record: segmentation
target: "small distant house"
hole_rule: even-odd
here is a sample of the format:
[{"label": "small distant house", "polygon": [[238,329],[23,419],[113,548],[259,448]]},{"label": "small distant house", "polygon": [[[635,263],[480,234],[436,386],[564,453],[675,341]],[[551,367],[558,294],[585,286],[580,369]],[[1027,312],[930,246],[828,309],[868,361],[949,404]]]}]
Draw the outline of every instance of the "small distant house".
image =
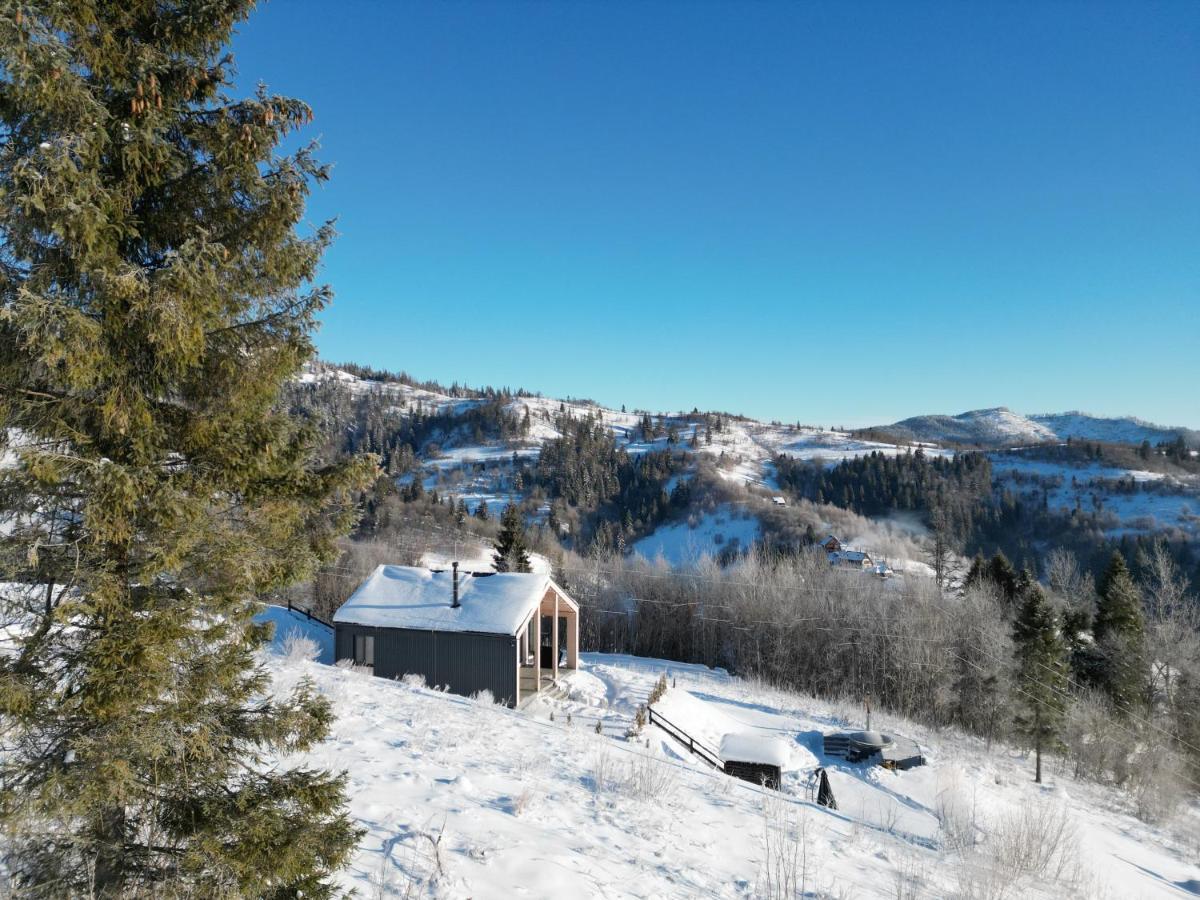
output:
[{"label": "small distant house", "polygon": [[873,560],[868,553],[864,551],[843,549],[839,551],[828,554],[830,563],[835,567],[856,570],[870,570],[874,568]]},{"label": "small distant house", "polygon": [[782,496],[773,496],[771,499],[772,503],[778,506],[787,506],[786,499]]},{"label": "small distant house", "polygon": [[410,674],[421,675],[427,683],[464,696],[487,690],[497,701],[513,707],[555,684],[563,671],[578,667],[579,605],[546,574],[459,572],[457,562],[449,570],[381,564],[334,614],[336,658],[370,668],[377,677],[397,678]]},{"label": "small distant house", "polygon": [[830,534],[818,543],[820,547],[830,554],[842,551],[842,543],[834,535]]}]

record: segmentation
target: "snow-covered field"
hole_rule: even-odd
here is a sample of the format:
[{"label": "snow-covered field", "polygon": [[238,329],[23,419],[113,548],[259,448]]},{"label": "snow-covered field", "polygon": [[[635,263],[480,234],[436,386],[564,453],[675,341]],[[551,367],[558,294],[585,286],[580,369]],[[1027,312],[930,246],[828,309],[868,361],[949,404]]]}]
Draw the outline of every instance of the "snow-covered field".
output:
[{"label": "snow-covered field", "polygon": [[662,525],[649,535],[633,544],[633,551],[651,561],[661,558],[673,567],[690,566],[705,556],[715,558],[724,550],[736,545],[744,549],[750,547],[759,536],[760,527],[757,519],[737,506],[723,505],[714,512],[693,516],[688,520]]},{"label": "snow-covered field", "polygon": [[[855,711],[764,688],[706,668],[630,657],[586,654],[564,700],[536,700],[520,712],[312,661],[309,654],[329,659],[329,632],[278,608],[265,613],[278,624],[276,642],[264,658],[280,690],[310,677],[339,714],[331,738],[296,762],[348,771],[351,814],[367,832],[341,883],[367,897],[778,897],[777,881],[794,876],[797,895],[841,897],[1187,897],[1200,892],[1196,847],[1177,847],[1164,832],[1131,818],[1113,792],[1051,772],[1044,786],[1032,785],[1030,759],[962,737],[932,736],[909,723],[875,720],[875,725],[919,740],[930,764],[896,774],[822,757],[821,734],[854,724]],[[626,739],[637,708],[663,673],[672,684],[661,704],[710,737],[728,730],[775,737],[789,748],[782,793],[773,792],[717,773],[655,726]],[[805,780],[817,764],[828,767],[839,807],[835,812],[806,801]],[[1049,834],[1061,849],[1050,864],[1029,867],[1029,837]]]}]

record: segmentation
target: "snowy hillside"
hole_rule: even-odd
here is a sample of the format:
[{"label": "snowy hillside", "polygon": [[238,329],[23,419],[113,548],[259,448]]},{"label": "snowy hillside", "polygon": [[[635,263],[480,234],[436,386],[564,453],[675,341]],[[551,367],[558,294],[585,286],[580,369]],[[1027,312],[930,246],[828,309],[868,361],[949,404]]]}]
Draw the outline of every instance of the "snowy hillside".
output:
[{"label": "snowy hillside", "polygon": [[[878,720],[873,724],[918,740],[929,765],[897,774],[823,755],[822,735],[856,723],[857,711],[755,686],[702,667],[619,656],[587,655],[565,698],[542,700],[518,711],[312,661],[329,656],[329,635],[284,610],[271,610],[279,631],[265,660],[280,690],[310,677],[338,713],[330,740],[295,761],[347,771],[351,814],[366,832],[341,884],[367,897],[762,897],[790,895],[848,897],[1186,897],[1200,892],[1200,868],[1195,861],[1200,822],[1190,809],[1193,845],[1133,819],[1111,793],[1053,770],[1044,786],[1031,784],[1031,762],[1021,754],[962,738],[934,738],[910,723]],[[772,737],[785,751],[783,790],[777,793],[715,772],[655,725],[627,740],[635,712],[662,673],[673,683],[662,703],[685,727],[711,739],[722,732]],[[818,764],[829,769],[837,811],[810,802],[805,782]]]},{"label": "snowy hillside", "polygon": [[1154,444],[1173,441],[1180,433],[1195,440],[1196,434],[1188,429],[1162,427],[1134,417],[1106,418],[1093,416],[1076,411],[1066,413],[1034,415],[1029,419],[1053,432],[1059,440],[1074,439],[1119,443],[1140,444],[1144,439]]},{"label": "snowy hillside", "polygon": [[965,412],[958,415],[927,415],[914,417],[877,429],[898,438],[944,444],[994,446],[1074,439],[1136,444],[1146,440],[1154,444],[1173,441],[1179,434],[1190,434],[1186,429],[1161,427],[1132,417],[1116,418],[1097,417],[1075,411],[1058,414],[1023,415],[1003,407]]},{"label": "snowy hillside", "polygon": [[1153,533],[1171,529],[1194,538],[1200,537],[1200,476],[1170,476],[1159,473],[1094,464],[1071,464],[1047,460],[1026,458],[1024,453],[990,453],[993,479],[1000,487],[1033,503],[1043,502],[1048,508],[1064,511],[1077,510],[1099,514],[1106,533],[1116,536],[1126,533]]},{"label": "snowy hillside", "polygon": [[724,550],[735,551],[750,547],[759,535],[759,522],[744,510],[725,506],[714,512],[695,516],[690,521],[674,522],[663,525],[634,544],[633,551],[652,562],[660,558],[673,567],[688,567],[705,556],[716,557]]}]

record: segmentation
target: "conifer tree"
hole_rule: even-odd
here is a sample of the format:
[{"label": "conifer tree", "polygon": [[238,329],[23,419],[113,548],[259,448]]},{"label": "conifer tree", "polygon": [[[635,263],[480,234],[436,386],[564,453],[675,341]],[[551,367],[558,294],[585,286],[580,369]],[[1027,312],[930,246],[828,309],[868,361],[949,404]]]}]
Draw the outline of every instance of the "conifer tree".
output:
[{"label": "conifer tree", "polygon": [[501,518],[501,528],[494,546],[494,566],[497,572],[515,572],[526,573],[531,571],[527,541],[525,533],[523,517],[519,509],[515,504],[509,503],[504,508]]},{"label": "conifer tree", "polygon": [[1147,666],[1145,656],[1145,627],[1142,597],[1129,572],[1123,556],[1115,551],[1099,585],[1099,598],[1093,624],[1093,633],[1099,658],[1096,673],[1100,686],[1119,709],[1127,711],[1144,702],[1147,680]]},{"label": "conifer tree", "polygon": [[297,232],[310,184],[327,176],[309,148],[279,156],[279,141],[312,118],[306,104],[260,90],[247,100],[229,98],[231,64],[222,51],[252,0],[3,2],[0,17],[0,436],[13,463],[0,468],[0,581],[27,586],[0,595],[0,618],[15,646],[0,659],[0,814],[6,873],[22,896],[328,896],[327,875],[342,864],[358,838],[343,810],[344,778],[326,772],[274,766],[277,756],[307,748],[326,734],[332,713],[307,682],[286,698],[271,696],[269,675],[255,661],[269,630],[252,622],[258,599],[313,573],[357,515],[352,497],[370,482],[370,460],[323,466],[315,458],[313,432],[288,416],[279,401],[280,386],[312,355],[311,331],[331,293],[312,282],[332,229]]},{"label": "conifer tree", "polygon": [[1000,591],[1003,597],[1010,603],[1016,603],[1020,598],[1018,594],[1018,576],[1012,565],[1002,552],[997,552],[990,562],[987,574]]},{"label": "conifer tree", "polygon": [[1042,751],[1058,743],[1059,732],[1066,707],[1066,689],[1068,681],[1067,650],[1060,633],[1059,624],[1040,587],[1035,583],[1026,590],[1013,630],[1017,666],[1014,701],[1017,729],[1033,742],[1036,760],[1035,782],[1042,783]]}]

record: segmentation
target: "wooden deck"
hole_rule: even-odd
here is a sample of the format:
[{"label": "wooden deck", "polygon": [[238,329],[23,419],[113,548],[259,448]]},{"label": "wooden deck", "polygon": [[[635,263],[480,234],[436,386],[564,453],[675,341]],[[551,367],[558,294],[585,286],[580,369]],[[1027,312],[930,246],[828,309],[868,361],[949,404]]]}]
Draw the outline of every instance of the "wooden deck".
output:
[{"label": "wooden deck", "polygon": [[549,670],[543,669],[541,675],[540,691],[535,689],[535,668],[531,666],[523,666],[520,670],[520,699],[519,706],[523,707],[533,700],[537,696],[556,698],[565,696],[565,683],[568,675],[576,670],[560,667],[557,684]]}]

